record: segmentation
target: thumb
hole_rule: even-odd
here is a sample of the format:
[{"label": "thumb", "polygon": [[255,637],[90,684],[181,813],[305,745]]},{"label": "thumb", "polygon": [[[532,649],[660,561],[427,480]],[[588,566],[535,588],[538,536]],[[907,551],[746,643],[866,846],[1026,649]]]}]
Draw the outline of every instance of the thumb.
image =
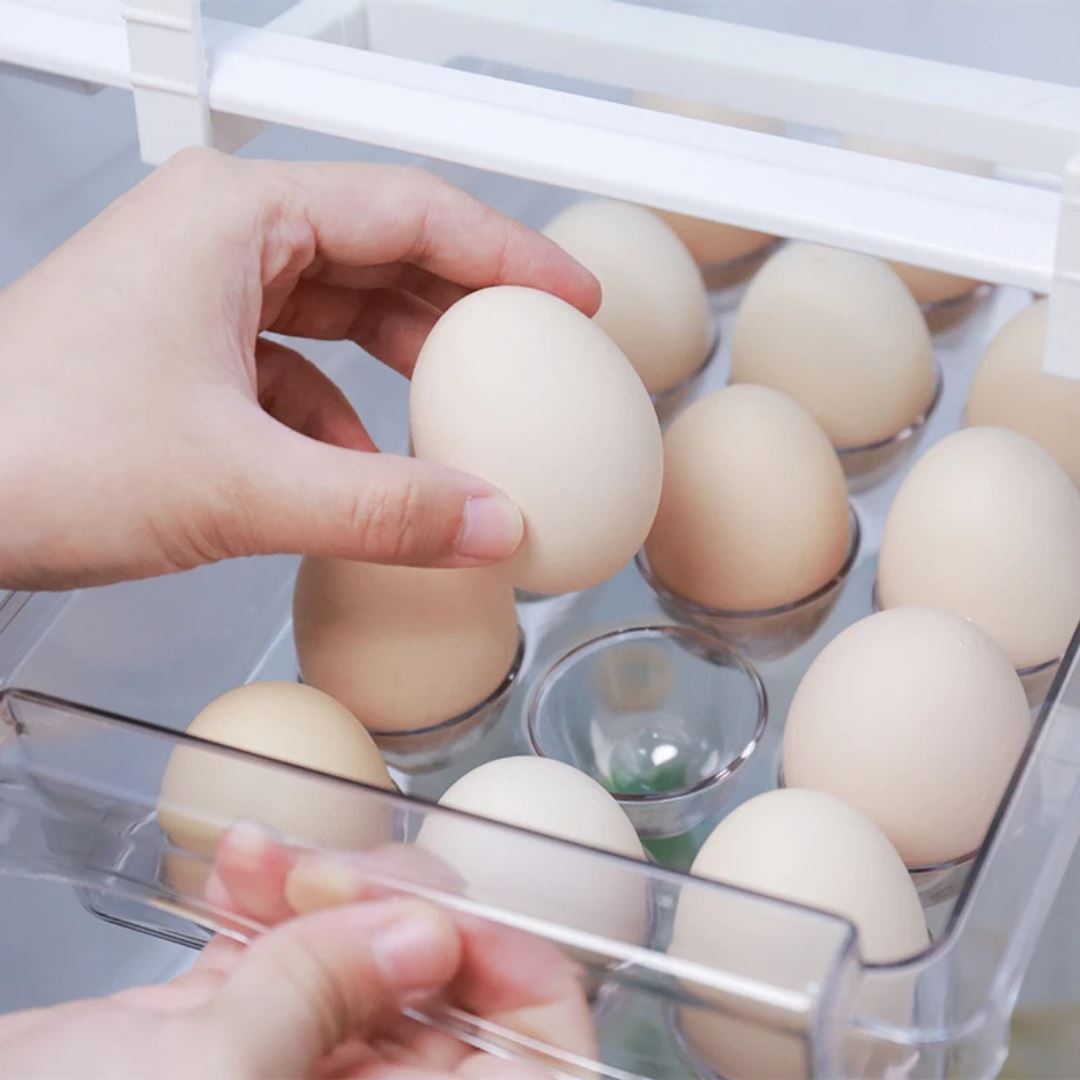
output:
[{"label": "thumb", "polygon": [[402,898],[331,909],[287,922],[252,944],[202,1011],[202,1020],[212,1028],[211,1044],[220,1048],[236,1076],[308,1076],[313,1065],[345,1040],[367,1036],[398,1015],[403,1004],[444,987],[457,972],[462,954],[459,936],[450,919],[437,908],[417,900]]},{"label": "thumb", "polygon": [[247,458],[227,512],[242,523],[247,535],[239,542],[240,554],[293,553],[419,566],[466,567],[501,561],[511,556],[521,542],[524,526],[520,511],[504,494],[480,479],[435,463],[394,455],[329,446],[270,422],[249,445]]}]

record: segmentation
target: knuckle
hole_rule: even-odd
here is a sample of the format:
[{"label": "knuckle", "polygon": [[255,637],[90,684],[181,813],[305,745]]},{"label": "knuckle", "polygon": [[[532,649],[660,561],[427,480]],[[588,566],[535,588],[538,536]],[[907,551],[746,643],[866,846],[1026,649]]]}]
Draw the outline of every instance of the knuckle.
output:
[{"label": "knuckle", "polygon": [[214,149],[203,146],[188,146],[176,152],[168,158],[161,168],[166,175],[173,177],[203,177],[218,170],[223,163],[229,160],[228,156]]},{"label": "knuckle", "polygon": [[407,562],[422,558],[429,553],[433,545],[425,498],[419,484],[408,478],[391,486],[385,487],[372,499],[356,499],[351,508],[351,524],[355,535],[359,537],[363,548],[372,557],[391,562]]},{"label": "knuckle", "polygon": [[288,941],[278,944],[278,948],[267,959],[271,977],[288,987],[296,1001],[298,1010],[307,1013],[310,1030],[318,1032],[321,1045],[330,1047],[335,1046],[358,1026],[363,1017],[348,1016],[345,1006],[353,999],[331,965],[317,953],[299,942]]}]

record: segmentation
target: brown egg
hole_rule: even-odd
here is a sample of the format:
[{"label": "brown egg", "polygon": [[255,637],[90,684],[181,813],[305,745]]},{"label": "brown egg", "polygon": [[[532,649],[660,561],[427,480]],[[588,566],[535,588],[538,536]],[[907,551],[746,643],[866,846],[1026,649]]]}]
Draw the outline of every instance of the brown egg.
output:
[{"label": "brown egg", "polygon": [[426,728],[463,714],[489,697],[507,677],[519,644],[513,587],[497,573],[487,569],[437,570],[371,564],[345,560],[308,558],[301,564],[294,595],[294,635],[303,682],[327,692],[346,705],[373,733],[400,732]]},{"label": "brown egg", "polygon": [[242,821],[262,825],[293,841],[338,850],[361,850],[391,839],[392,809],[368,791],[274,763],[285,762],[375,787],[394,789],[381,755],[366,730],[346,708],[326,694],[311,687],[285,682],[257,682],[232,690],[212,701],[192,722],[187,733],[214,743],[275,759],[271,763],[185,743],[174,749],[164,773],[157,813],[159,823],[172,842],[187,851],[211,856],[222,834],[234,823]]},{"label": "brown egg", "polygon": [[678,417],[664,436],[664,479],[660,509],[644,547],[653,571],[670,590],[700,605],[730,611],[763,610],[800,600],[830,580],[843,565],[851,540],[847,491],[839,460],[825,433],[806,410],[785,394],[764,386],[738,385],[718,390],[698,400]]},{"label": "brown egg", "polygon": [[966,423],[972,426],[986,425],[1008,428],[1032,439],[1048,451],[1069,474],[1075,484],[1080,488],[1080,381],[1043,372],[1042,363],[1046,329],[1047,300],[1040,300],[1019,312],[1000,329],[987,348],[974,380],[967,406]]}]

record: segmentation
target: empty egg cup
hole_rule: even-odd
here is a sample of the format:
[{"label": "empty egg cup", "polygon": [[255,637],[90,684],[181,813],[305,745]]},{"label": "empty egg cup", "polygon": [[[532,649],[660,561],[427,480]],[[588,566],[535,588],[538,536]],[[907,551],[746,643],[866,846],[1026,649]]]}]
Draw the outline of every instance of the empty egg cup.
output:
[{"label": "empty egg cup", "polygon": [[677,622],[702,627],[730,643],[753,660],[772,660],[786,655],[805,642],[822,624],[834,606],[857,558],[861,539],[861,529],[857,513],[850,507],[850,536],[849,549],[839,570],[825,583],[803,598],[780,606],[753,611],[730,611],[708,607],[685,598],[668,589],[653,571],[643,548],[635,557],[638,570],[655,594],[662,608]]},{"label": "empty egg cup", "polygon": [[534,753],[565,762],[593,777],[612,793],[643,839],[680,836],[713,814],[730,796],[732,778],[752,755],[762,739],[768,712],[766,691],[755,667],[721,640],[699,628],[667,625],[635,625],[607,632],[579,644],[556,661],[534,687],[527,708],[527,733]]},{"label": "empty egg cup", "polygon": [[662,425],[671,421],[692,395],[707,371],[719,354],[721,345],[721,334],[718,321],[714,319],[712,340],[703,361],[697,368],[682,380],[672,386],[652,393],[650,397]]},{"label": "empty egg cup", "polygon": [[971,853],[933,866],[921,867],[909,867],[908,871],[924,909],[955,899],[962,889],[972,869],[977,852]]},{"label": "empty egg cup", "polygon": [[904,428],[892,436],[863,446],[837,449],[837,453],[844,471],[850,493],[857,493],[873,487],[890,474],[913,453],[919,442],[927,423],[941,400],[944,384],[943,372],[940,363],[935,362],[934,386],[931,398],[923,412]]},{"label": "empty egg cup", "polygon": [[[912,867],[906,867],[923,907],[928,908],[956,898],[959,894],[971,870],[978,850],[965,855],[932,865]],[[782,763],[777,770],[777,788],[786,787]]]},{"label": "empty egg cup", "polygon": [[[1041,705],[1052,684],[1061,662],[1061,656],[1043,662],[1015,669],[1023,687],[1029,706],[1035,708]],[[872,589],[872,610],[876,613],[884,610],[880,598],[877,578],[875,578]]]},{"label": "empty egg cup", "polygon": [[475,745],[498,721],[503,714],[512,689],[520,677],[525,648],[524,632],[519,627],[517,648],[510,668],[501,682],[485,699],[459,715],[423,728],[399,731],[368,730],[388,765],[402,772],[413,774],[433,771],[446,765],[452,757]]}]

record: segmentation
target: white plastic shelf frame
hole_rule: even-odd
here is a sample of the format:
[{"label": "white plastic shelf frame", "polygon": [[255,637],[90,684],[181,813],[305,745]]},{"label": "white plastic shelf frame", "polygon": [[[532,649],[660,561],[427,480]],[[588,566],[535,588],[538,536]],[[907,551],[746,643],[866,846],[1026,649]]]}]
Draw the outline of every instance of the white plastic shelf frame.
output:
[{"label": "white plastic shelf frame", "polygon": [[[198,143],[234,148],[253,132],[253,122],[273,122],[828,244],[1051,294],[1046,368],[1080,377],[1080,301],[1080,163],[1068,165],[1080,148],[1080,89],[756,29],[609,0],[300,0],[261,28],[201,17],[197,0],[0,0],[0,61],[90,84],[132,89],[144,158],[156,163],[183,145]],[[797,123],[882,137],[1064,177],[1064,194],[1018,183],[889,161],[780,136],[740,130],[449,68],[446,63],[466,56],[621,87],[711,101]]]},{"label": "white plastic shelf frame", "polygon": [[[840,246],[1051,294],[1053,315],[1046,362],[1051,370],[1080,377],[1080,169],[1080,90],[602,0],[300,0],[260,27],[203,17],[194,1],[0,0],[0,62],[87,93],[103,85],[132,91],[143,158],[154,163],[187,143],[237,147],[263,124],[283,125]],[[1001,1063],[1008,1017],[1022,973],[1080,831],[1079,676],[1074,645],[993,837],[966,889],[954,931],[910,966],[868,974],[868,984],[917,979],[927,1007],[912,1026],[889,1025],[860,1007],[861,986],[844,1004],[843,1022],[918,1057],[911,1075],[991,1076]],[[826,146],[717,126],[448,67],[461,59],[511,65],[630,90],[640,89],[717,102],[815,127],[877,135],[1061,177],[1060,190],[880,160]],[[834,1050],[841,1019],[815,999],[825,1052]],[[15,596],[0,607],[0,623],[22,600]],[[178,715],[191,715],[187,702],[169,700]],[[23,611],[20,634],[36,629]],[[163,586],[178,593],[188,586],[178,580]]]}]

